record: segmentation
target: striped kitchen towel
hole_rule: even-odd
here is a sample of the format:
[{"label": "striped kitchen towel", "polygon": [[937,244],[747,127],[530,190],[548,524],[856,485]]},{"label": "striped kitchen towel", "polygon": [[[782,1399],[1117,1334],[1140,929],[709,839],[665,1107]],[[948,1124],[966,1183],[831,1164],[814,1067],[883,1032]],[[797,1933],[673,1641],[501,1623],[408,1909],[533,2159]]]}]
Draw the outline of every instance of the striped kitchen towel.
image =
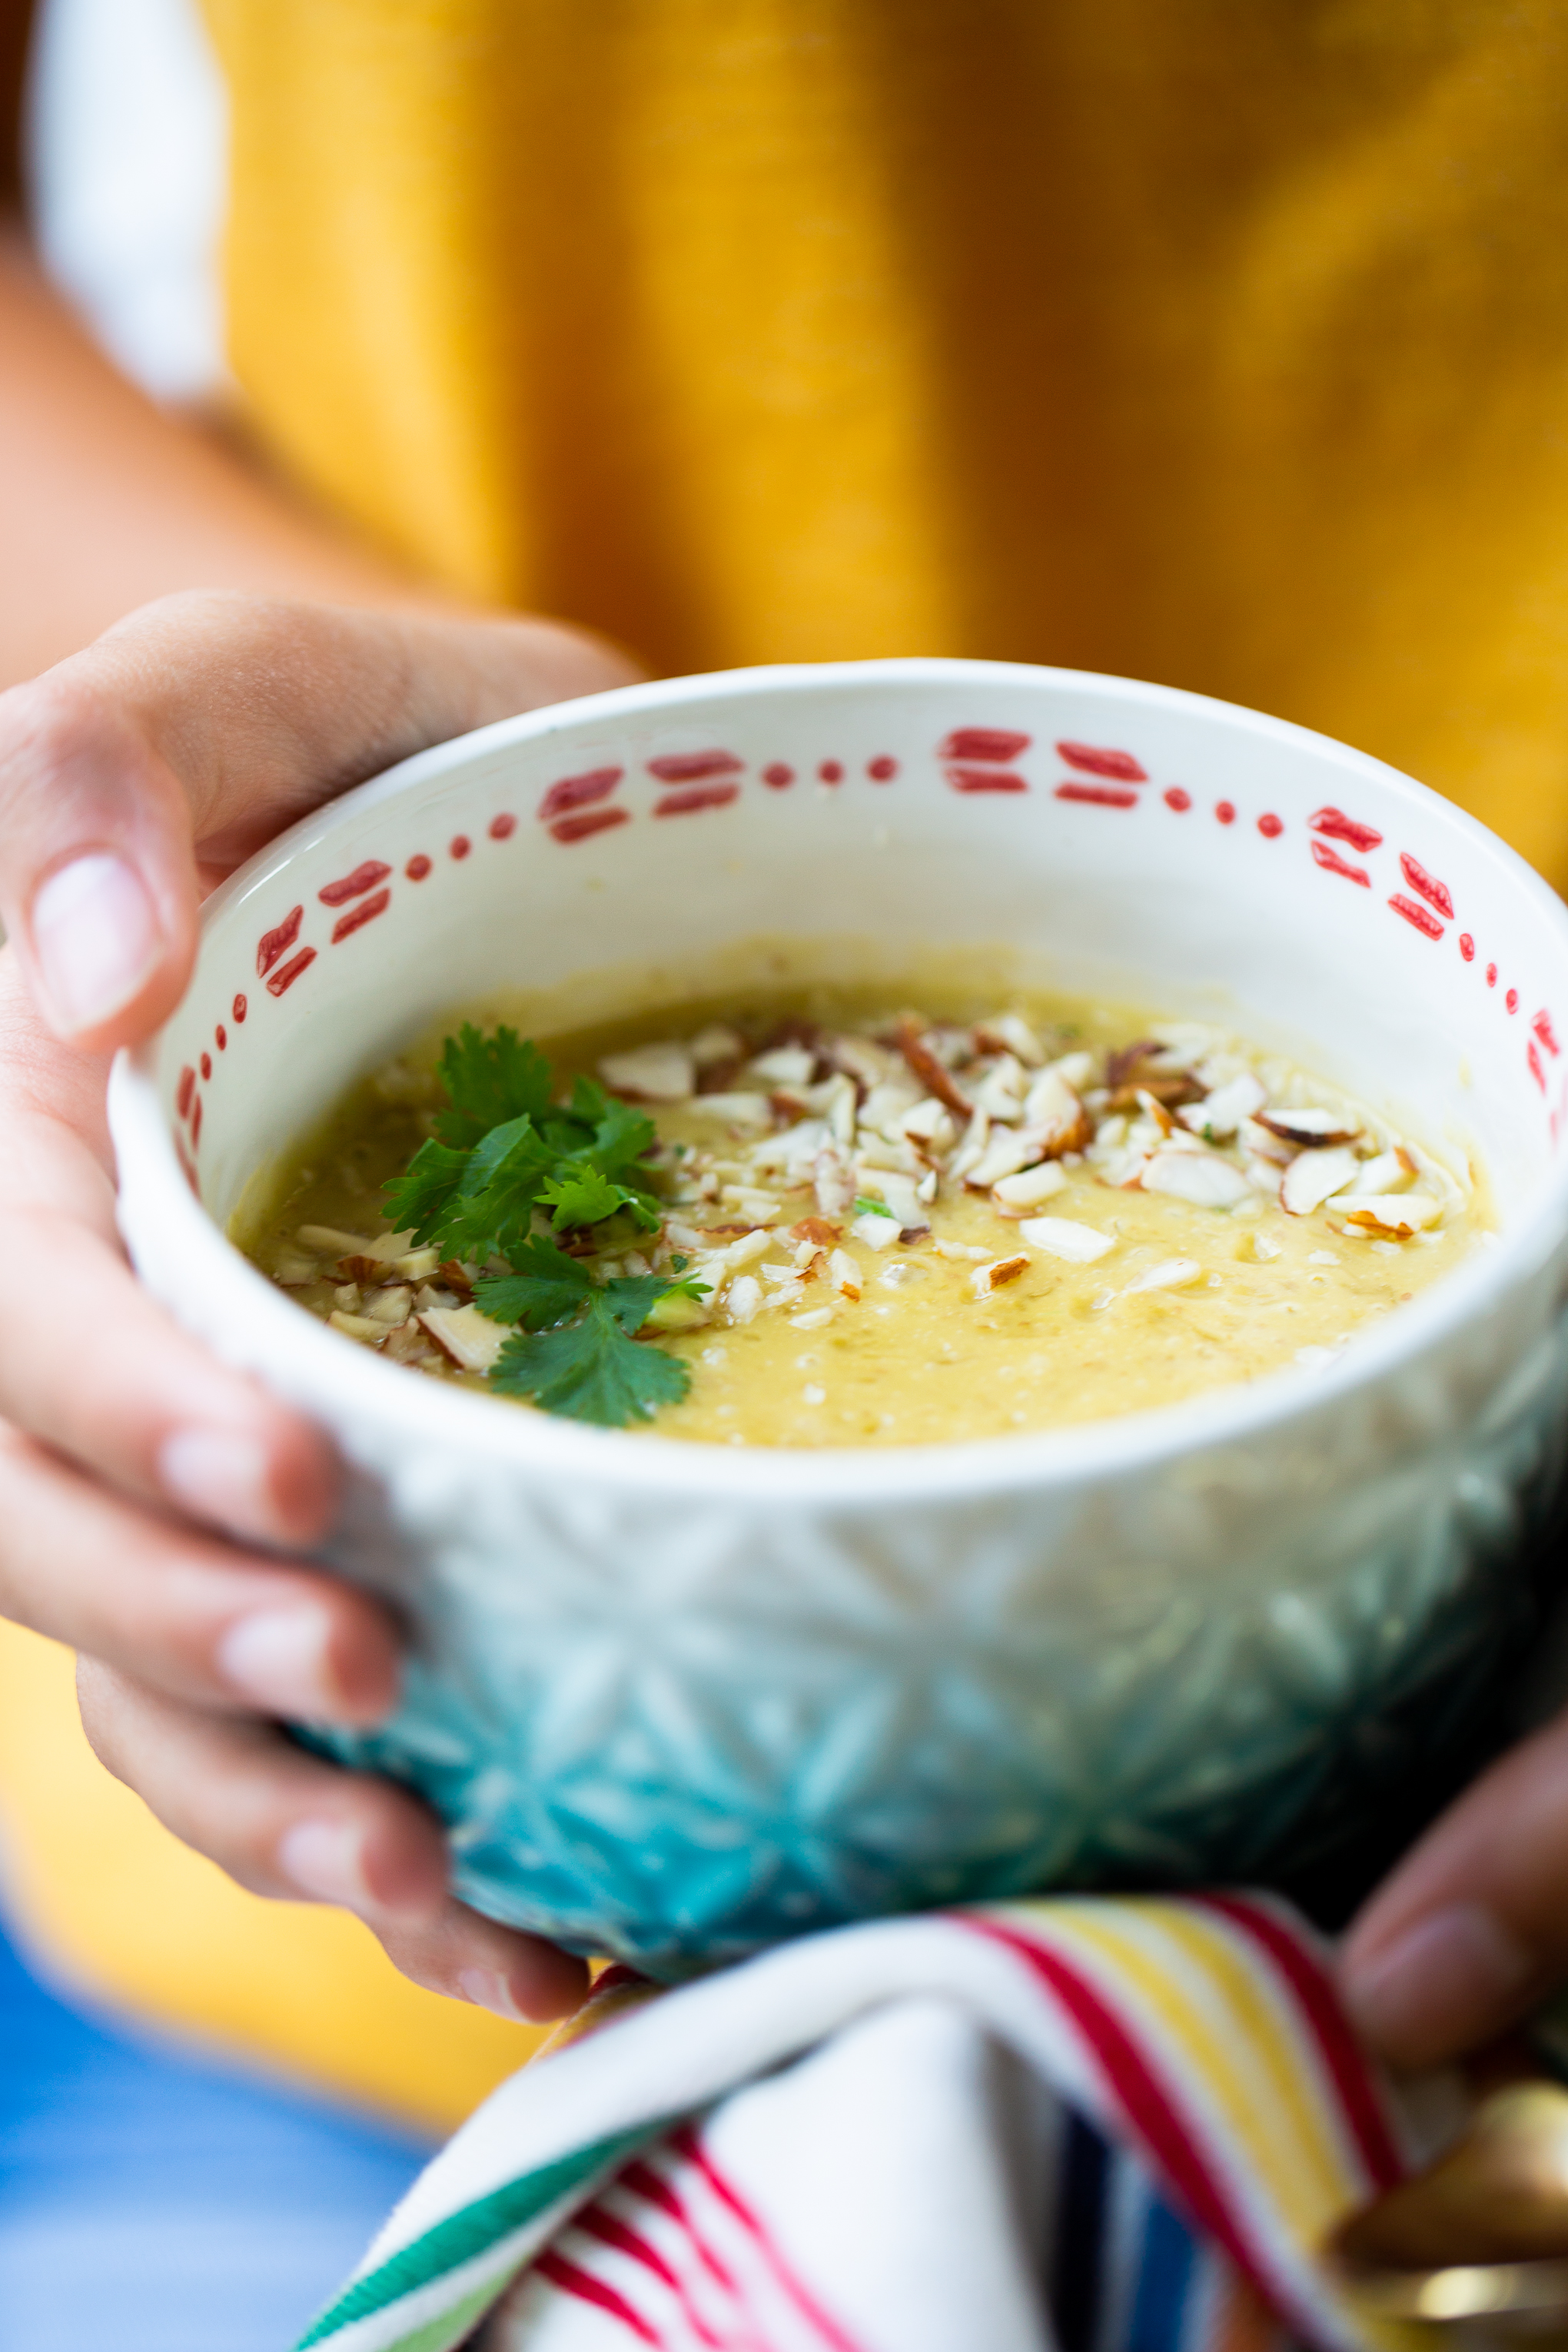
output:
[{"label": "striped kitchen towel", "polygon": [[1319,2268],[1314,2251],[1335,2221],[1425,2157],[1460,2116],[1458,2087],[1384,2081],[1342,2019],[1318,1938],[1280,1903],[1219,1895],[1164,1899],[1047,1899],[858,1927],[808,1938],[668,1993],[611,1971],[572,2031],[489,2099],[424,2174],[301,2347],[347,2352],[1268,2352],[1296,2340],[1338,2352],[1397,2352],[1414,2338],[1353,2315]]}]

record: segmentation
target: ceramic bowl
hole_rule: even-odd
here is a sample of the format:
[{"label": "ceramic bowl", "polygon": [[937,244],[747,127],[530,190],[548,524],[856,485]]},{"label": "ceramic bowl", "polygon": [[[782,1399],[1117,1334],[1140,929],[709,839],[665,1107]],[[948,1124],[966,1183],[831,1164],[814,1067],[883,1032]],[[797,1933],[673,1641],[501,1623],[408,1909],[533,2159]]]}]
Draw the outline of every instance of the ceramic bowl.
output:
[{"label": "ceramic bowl", "polygon": [[[320,811],[249,863],[208,901],[196,973],[181,1010],[111,1083],[124,1234],[145,1282],[188,1328],[320,1418],[352,1465],[351,1504],[322,1559],[396,1601],[412,1632],[403,1703],[383,1729],[323,1744],[413,1784],[447,1821],[461,1894],[495,1916],[668,1975],[841,1920],[1028,1888],[1266,1874],[1330,1811],[1355,1812],[1395,1727],[1452,1702],[1519,1613],[1521,1538],[1557,1496],[1568,1415],[1568,913],[1514,855],[1450,804],[1371,759],[1277,720],[1150,685],[1021,667],[922,660],[753,671],[646,686],[526,715],[421,755]],[[766,934],[866,942],[904,970],[916,951],[1003,941],[1064,986],[1230,1024],[1306,1061],[1430,1141],[1482,1153],[1501,1236],[1331,1363],[1064,1433],[910,1450],[746,1451],[599,1431],[422,1381],[342,1339],[269,1286],[223,1236],[246,1181],[350,1083],[466,1000],[640,970],[640,991]]]}]

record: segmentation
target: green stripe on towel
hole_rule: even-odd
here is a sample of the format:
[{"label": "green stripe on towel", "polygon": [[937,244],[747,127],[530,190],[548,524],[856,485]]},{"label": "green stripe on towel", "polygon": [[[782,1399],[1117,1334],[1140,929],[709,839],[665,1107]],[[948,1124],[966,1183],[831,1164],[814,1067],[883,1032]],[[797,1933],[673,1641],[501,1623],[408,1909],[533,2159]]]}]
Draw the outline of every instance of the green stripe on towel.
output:
[{"label": "green stripe on towel", "polygon": [[[668,2126],[670,2118],[661,2117],[587,2145],[500,2187],[439,2221],[349,2286],[299,2342],[296,2352],[310,2352],[352,2324],[370,2317],[471,2261],[542,2214]],[[427,2324],[387,2347],[387,2352],[409,2351],[439,2340]],[[450,2326],[450,2313],[436,2325]]]}]

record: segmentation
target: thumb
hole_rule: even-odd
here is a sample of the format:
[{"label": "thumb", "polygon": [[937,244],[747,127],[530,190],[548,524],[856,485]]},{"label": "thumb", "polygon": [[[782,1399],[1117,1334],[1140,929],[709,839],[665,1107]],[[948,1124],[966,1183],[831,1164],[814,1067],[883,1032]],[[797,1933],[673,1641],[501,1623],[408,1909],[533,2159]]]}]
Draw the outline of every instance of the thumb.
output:
[{"label": "thumb", "polygon": [[1568,1975],[1568,1715],[1514,1748],[1475,1782],[1414,1848],[1354,1921],[1341,1955],[1341,1987],[1347,2007],[1369,2040],[1397,2065],[1419,2066],[1451,2058],[1498,2036]]},{"label": "thumb", "polygon": [[142,609],[43,676],[0,697],[0,911],[43,1014],[58,1037],[97,1054],[137,1041],[174,1010],[190,975],[202,892],[298,816],[396,761],[468,729],[541,704],[629,682],[638,672],[610,645],[552,623],[342,608],[205,591],[170,597]]}]

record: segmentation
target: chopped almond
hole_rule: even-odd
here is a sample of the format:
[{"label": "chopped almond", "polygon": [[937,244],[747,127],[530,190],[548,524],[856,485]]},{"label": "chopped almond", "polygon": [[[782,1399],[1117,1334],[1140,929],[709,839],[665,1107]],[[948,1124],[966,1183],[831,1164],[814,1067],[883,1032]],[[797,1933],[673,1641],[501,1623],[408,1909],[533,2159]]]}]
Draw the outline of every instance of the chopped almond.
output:
[{"label": "chopped almond", "polygon": [[439,1261],[439,1252],[433,1248],[419,1248],[384,1261],[384,1271],[402,1278],[416,1282],[427,1280],[437,1270]]},{"label": "chopped almond", "polygon": [[1353,1189],[1347,1201],[1362,1196],[1377,1196],[1405,1191],[1416,1174],[1415,1163],[1402,1146],[1379,1153],[1358,1167]]},{"label": "chopped almond", "polygon": [[732,1061],[738,1066],[745,1056],[745,1041],[736,1030],[725,1024],[709,1024],[692,1039],[688,1049],[694,1063],[702,1070],[727,1061]]},{"label": "chopped almond", "polygon": [[299,1229],[297,1238],[303,1248],[334,1258],[346,1254],[370,1255],[373,1245],[369,1238],[331,1227],[306,1224]]},{"label": "chopped almond", "polygon": [[1142,1189],[1217,1210],[1228,1210],[1248,1195],[1252,1189],[1244,1172],[1216,1154],[1195,1149],[1170,1147],[1155,1152],[1142,1171]]},{"label": "chopped almond", "polygon": [[1352,1150],[1343,1146],[1302,1150],[1285,1171],[1279,1188],[1280,1204],[1289,1214],[1300,1216],[1310,1213],[1334,1194],[1353,1182],[1358,1164]]},{"label": "chopped almond", "polygon": [[434,1359],[437,1353],[417,1320],[411,1319],[388,1330],[382,1353],[389,1360],[410,1366]]},{"label": "chopped almond", "polygon": [[790,1228],[792,1235],[798,1240],[812,1243],[822,1248],[828,1248],[837,1244],[840,1236],[841,1227],[832,1220],[822,1216],[813,1215],[801,1219]]},{"label": "chopped almond", "polygon": [[857,1239],[874,1250],[880,1251],[891,1246],[900,1239],[902,1228],[896,1214],[867,1212],[860,1214],[852,1223],[850,1230]]},{"label": "chopped almond", "polygon": [[498,1359],[509,1335],[505,1328],[481,1313],[476,1306],[465,1305],[453,1307],[426,1309],[418,1316],[418,1322],[441,1350],[461,1370],[488,1373]]},{"label": "chopped almond", "polygon": [[1009,1052],[1028,1067],[1037,1067],[1046,1058],[1045,1048],[1028,1023],[1016,1013],[1006,1013],[991,1021],[978,1024],[972,1034],[976,1053]]},{"label": "chopped almond", "polygon": [[829,1144],[818,1152],[813,1163],[812,1172],[817,1209],[825,1221],[841,1220],[852,1207],[858,1190],[855,1170],[846,1154],[837,1144]]},{"label": "chopped almond", "polygon": [[994,1198],[1005,1209],[1020,1211],[1033,1207],[1067,1187],[1068,1178],[1058,1160],[1047,1160],[1034,1167],[1002,1177],[993,1187]]},{"label": "chopped almond", "polygon": [[1105,1067],[1105,1086],[1112,1094],[1129,1082],[1132,1075],[1151,1057],[1162,1050],[1160,1040],[1144,1037],[1108,1054]]},{"label": "chopped almond", "polygon": [[1124,1286],[1124,1295],[1159,1290],[1186,1287],[1201,1279],[1204,1270],[1200,1263],[1189,1258],[1171,1258],[1138,1272]]},{"label": "chopped almond", "polygon": [[749,1075],[769,1086],[786,1088],[805,1087],[812,1082],[817,1057],[808,1045],[792,1043],[781,1045],[754,1056],[749,1066]]},{"label": "chopped almond", "polygon": [[411,1308],[412,1292],[408,1285],[387,1286],[375,1292],[363,1303],[365,1318],[387,1326],[400,1325],[407,1319]]},{"label": "chopped almond", "polygon": [[366,1285],[374,1281],[379,1276],[380,1267],[376,1260],[365,1255],[350,1255],[337,1260],[335,1271],[340,1279],[346,1284]]},{"label": "chopped almond", "polygon": [[766,1095],[751,1092],[713,1092],[694,1097],[688,1107],[689,1111],[721,1120],[735,1128],[760,1131],[772,1129],[773,1114]]},{"label": "chopped almond", "polygon": [[1030,1260],[1026,1253],[1008,1257],[995,1259],[974,1267],[971,1276],[971,1287],[975,1297],[984,1297],[994,1290],[1017,1279],[1029,1269]]},{"label": "chopped almond", "polygon": [[1257,1122],[1279,1139],[1306,1150],[1344,1146],[1354,1140],[1361,1129],[1345,1127],[1340,1115],[1314,1107],[1298,1107],[1258,1111]]},{"label": "chopped almond", "polygon": [[858,1263],[846,1251],[836,1248],[828,1259],[827,1278],[840,1296],[853,1301],[860,1299],[862,1277]]},{"label": "chopped almond", "polygon": [[1019,1225],[1020,1237],[1047,1255],[1068,1263],[1086,1264],[1094,1262],[1115,1247],[1115,1238],[1076,1220],[1045,1217],[1028,1221]]},{"label": "chopped almond", "polygon": [[336,1309],[327,1318],[331,1327],[363,1344],[379,1347],[388,1336],[388,1327],[384,1323],[345,1310]]},{"label": "chopped almond", "polygon": [[959,1119],[967,1121],[971,1115],[972,1105],[924,1038],[919,1023],[913,1015],[904,1015],[897,1026],[894,1043],[913,1074],[928,1092],[947,1107]]},{"label": "chopped almond", "polygon": [[987,1192],[998,1181],[1012,1175],[1040,1155],[1016,1128],[993,1125],[985,1150],[976,1162],[969,1168],[963,1180],[967,1187],[977,1192]]},{"label": "chopped almond", "polygon": [[1406,1237],[1439,1223],[1443,1213],[1443,1204],[1432,1196],[1414,1191],[1399,1194],[1367,1197],[1349,1196],[1345,1202],[1347,1225],[1381,1235]]},{"label": "chopped almond", "polygon": [[1056,1067],[1047,1067],[1036,1076],[1026,1098],[1023,1114],[1026,1129],[1039,1140],[1041,1157],[1057,1158],[1068,1151],[1084,1151],[1093,1139],[1092,1125],[1081,1098]]},{"label": "chopped almond", "polygon": [[650,1102],[683,1102],[692,1096],[696,1087],[693,1056],[688,1048],[672,1041],[663,1041],[601,1057],[596,1067],[605,1086],[621,1096]]},{"label": "chopped almond", "polygon": [[1210,1092],[1203,1100],[1182,1107],[1176,1115],[1185,1128],[1212,1143],[1226,1141],[1233,1138],[1243,1120],[1254,1116],[1267,1101],[1266,1088],[1251,1071],[1244,1071]]}]

